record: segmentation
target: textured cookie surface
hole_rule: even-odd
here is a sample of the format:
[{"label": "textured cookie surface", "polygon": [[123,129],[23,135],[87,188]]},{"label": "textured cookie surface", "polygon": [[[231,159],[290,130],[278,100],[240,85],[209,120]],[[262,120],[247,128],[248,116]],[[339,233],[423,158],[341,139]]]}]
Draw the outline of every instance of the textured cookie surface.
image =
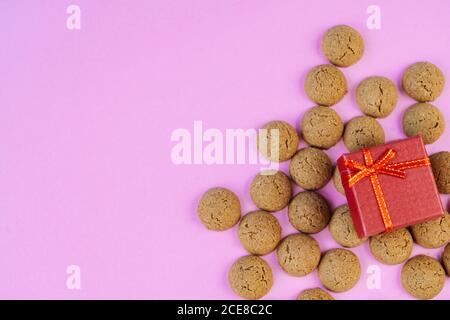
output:
[{"label": "textured cookie surface", "polygon": [[335,167],[333,175],[333,183],[337,191],[343,195],[345,195],[345,191],[343,186],[340,173],[338,167]]},{"label": "textured cookie surface", "polygon": [[412,258],[406,262],[402,269],[401,276],[402,284],[406,291],[413,296],[419,299],[430,299],[436,296],[442,290],[445,280],[445,273],[443,268],[439,262],[435,259],[425,255],[419,255]]},{"label": "textured cookie surface", "polygon": [[413,245],[413,241],[412,237],[410,233],[407,228],[403,228],[389,233],[375,236],[370,238],[370,249],[374,257],[379,261],[385,264],[391,265],[395,264],[399,264],[407,260],[412,253]]},{"label": "textured cookie surface", "polygon": [[442,263],[448,276],[450,276],[450,244],[447,244],[442,255]]},{"label": "textured cookie surface", "polygon": [[344,74],[338,69],[332,65],[320,65],[310,70],[308,74],[307,74],[304,88],[307,95],[310,99],[319,105],[326,106],[330,106],[339,102],[347,92],[347,83]]},{"label": "textured cookie surface", "polygon": [[302,232],[307,233],[317,233],[324,229],[327,226],[330,219],[330,210],[327,200],[321,195],[313,191],[305,191],[297,194],[291,201],[288,208],[288,214],[289,220],[293,227]]},{"label": "textured cookie surface", "polygon": [[[257,143],[259,151],[268,159],[275,162],[280,162],[288,160],[294,155],[297,150],[299,142],[298,132],[288,123],[283,121],[273,121],[266,124],[262,129],[259,134]],[[273,143],[279,147],[272,147],[272,143]],[[277,139],[279,143],[276,143]]]},{"label": "textured cookie surface", "polygon": [[277,257],[280,265],[284,271],[291,275],[298,276],[304,276],[312,272],[319,264],[321,254],[319,245],[315,239],[308,235],[302,234],[292,234],[283,239],[277,250]]},{"label": "textured cookie surface", "polygon": [[423,247],[428,248],[438,248],[443,246],[450,241],[450,215],[446,212],[442,217],[425,222],[411,227],[411,232],[414,239],[416,243]]},{"label": "textured cookie surface", "polygon": [[354,287],[360,278],[361,274],[361,266],[358,257],[351,251],[344,249],[332,249],[323,256],[318,269],[319,278],[322,284],[328,289],[335,292],[341,292],[349,290]]},{"label": "textured cookie surface", "polygon": [[429,102],[434,100],[441,95],[445,85],[445,79],[441,70],[433,64],[428,62],[418,62],[408,67],[403,76],[402,84],[404,89],[408,95],[417,101],[422,102]]},{"label": "textured cookie surface", "polygon": [[335,300],[328,292],[320,288],[310,288],[312,289],[307,289],[303,291],[298,295],[297,300]]},{"label": "textured cookie surface", "polygon": [[275,249],[281,238],[281,227],[277,219],[271,214],[264,211],[255,211],[249,213],[242,218],[238,228],[238,236],[241,243],[248,252],[257,255],[264,255],[269,253]]},{"label": "textured cookie surface", "polygon": [[428,103],[418,103],[408,108],[403,115],[403,129],[405,134],[409,137],[415,136],[421,134],[425,144],[431,144],[439,139],[445,130],[445,120],[443,115],[438,108]]},{"label": "textured cookie surface", "polygon": [[333,214],[329,225],[329,229],[332,236],[335,241],[342,246],[347,247],[355,247],[361,245],[368,239],[364,238],[359,238],[354,227],[350,212],[348,205],[343,205],[335,209]]},{"label": "textured cookie surface", "polygon": [[357,88],[356,95],[356,100],[362,112],[369,116],[383,118],[388,116],[394,109],[397,103],[398,97],[397,90],[394,83],[388,78],[377,76],[367,78],[361,82]]},{"label": "textured cookie surface", "polygon": [[379,145],[384,144],[385,140],[384,130],[380,124],[374,118],[367,116],[359,116],[352,119],[346,124],[344,134],[344,143],[349,151],[352,152],[357,151],[362,148],[367,148]]},{"label": "textured cookie surface", "polygon": [[434,154],[430,156],[430,159],[434,176],[435,178],[436,184],[440,193],[446,194],[450,194],[450,152],[446,151],[442,151]]},{"label": "textured cookie surface", "polygon": [[262,258],[255,256],[246,256],[237,260],[232,266],[228,274],[228,279],[231,289],[239,296],[248,299],[259,299],[269,292],[273,284],[273,275],[270,266]]},{"label": "textured cookie surface", "polygon": [[303,138],[309,145],[320,148],[327,149],[335,145],[340,139],[343,133],[344,126],[342,121],[337,112],[330,108],[321,106],[316,106],[306,112],[303,117],[301,125],[302,134]]},{"label": "textured cookie surface", "polygon": [[322,49],[327,59],[335,65],[342,67],[348,67],[360,60],[364,52],[364,42],[362,37],[358,31],[346,25],[339,25],[327,30],[323,36],[322,41]]},{"label": "textured cookie surface", "polygon": [[292,187],[289,179],[282,171],[266,171],[268,172],[263,172],[257,175],[252,182],[250,192],[251,197],[256,206],[262,210],[271,211],[278,211],[287,206],[292,194]]},{"label": "textured cookie surface", "polygon": [[197,210],[198,215],[202,223],[210,230],[221,231],[231,228],[233,226],[239,221],[241,213],[241,208],[239,198],[231,191],[224,188],[212,188],[205,193],[200,200]]}]

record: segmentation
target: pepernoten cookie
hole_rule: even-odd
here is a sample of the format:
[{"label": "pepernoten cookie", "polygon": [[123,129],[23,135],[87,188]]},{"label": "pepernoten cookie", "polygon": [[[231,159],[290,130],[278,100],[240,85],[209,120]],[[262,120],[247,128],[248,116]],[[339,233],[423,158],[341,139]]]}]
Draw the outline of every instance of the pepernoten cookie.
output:
[{"label": "pepernoten cookie", "polygon": [[249,213],[243,217],[239,224],[238,233],[239,240],[246,250],[252,254],[259,255],[264,255],[269,253],[275,249],[281,238],[281,227],[277,219],[271,214],[264,211],[255,211]]},{"label": "pepernoten cookie", "polygon": [[382,263],[390,265],[396,264],[400,264],[408,259],[412,252],[413,246],[413,241],[412,237],[410,233],[407,228],[403,228],[398,230],[384,234],[375,236],[370,238],[370,249],[373,255],[376,259]]},{"label": "pepernoten cookie", "polygon": [[346,25],[338,25],[326,31],[322,39],[322,49],[327,59],[335,65],[342,67],[348,67],[360,60],[364,52],[364,42],[362,37],[358,31]]},{"label": "pepernoten cookie", "polygon": [[[273,121],[266,124],[260,131],[257,142],[259,151],[269,160],[275,162],[280,162],[288,160],[294,155],[297,150],[299,142],[298,132],[288,123],[284,121]],[[277,147],[272,147],[272,143],[275,143],[276,139],[278,140]]]},{"label": "pepernoten cookie", "polygon": [[380,118],[385,118],[393,111],[397,103],[398,97],[397,90],[394,83],[387,78],[379,76],[374,76],[364,79],[358,86],[356,92],[356,100],[362,112],[369,116]]},{"label": "pepernoten cookie", "polygon": [[335,300],[328,292],[320,288],[313,288],[309,289],[304,290],[298,295],[297,300]]},{"label": "pepernoten cookie", "polygon": [[352,119],[346,124],[343,137],[344,143],[349,151],[353,152],[357,151],[362,148],[367,148],[379,145],[384,144],[385,138],[383,127],[373,118],[368,116],[359,116]]},{"label": "pepernoten cookie", "polygon": [[445,79],[441,70],[433,64],[429,62],[418,62],[408,67],[403,76],[402,84],[404,89],[408,95],[417,101],[422,102],[429,102],[434,100],[441,95],[445,85]]},{"label": "pepernoten cookie", "polygon": [[331,178],[333,166],[331,161],[325,152],[319,149],[310,147],[299,150],[290,161],[290,174],[294,182],[299,186],[307,190],[317,190],[324,186]]},{"label": "pepernoten cookie", "polygon": [[440,193],[445,194],[450,194],[450,152],[444,151],[433,154],[430,156],[430,160],[437,187]]},{"label": "pepernoten cookie", "polygon": [[295,276],[304,276],[312,272],[318,265],[321,257],[320,248],[316,240],[308,235],[302,234],[292,234],[283,239],[277,250],[277,255],[278,261],[283,270],[289,274]]},{"label": "pepernoten cookie", "polygon": [[336,208],[330,220],[329,229],[332,236],[335,241],[342,246],[351,248],[352,247],[356,247],[364,243],[368,239],[364,238],[359,238],[354,227],[352,219],[348,205],[343,205],[337,208]]},{"label": "pepernoten cookie", "polygon": [[422,137],[425,144],[431,144],[439,139],[445,130],[445,122],[444,117],[440,110],[433,105],[426,103],[417,103],[406,110],[403,116],[403,121],[402,121],[404,133],[409,137],[415,136],[420,134]]},{"label": "pepernoten cookie", "polygon": [[447,244],[442,255],[442,263],[445,269],[448,276],[450,276],[450,244]]},{"label": "pepernoten cookie", "polygon": [[319,278],[322,284],[328,289],[335,292],[341,292],[349,290],[354,287],[359,280],[361,275],[361,266],[358,257],[351,251],[344,249],[333,249],[326,252],[320,262],[318,270]]},{"label": "pepernoten cookie", "polygon": [[401,275],[402,285],[409,294],[419,299],[430,299],[436,296],[443,288],[445,280],[445,273],[443,268],[439,262],[435,259],[425,255],[417,255],[406,262],[402,269]]},{"label": "pepernoten cookie", "polygon": [[258,208],[268,211],[278,211],[287,206],[292,195],[292,187],[289,179],[282,171],[264,171],[256,176],[253,180],[251,185],[250,194],[253,201]]},{"label": "pepernoten cookie", "polygon": [[330,219],[330,208],[326,199],[321,195],[313,191],[305,191],[297,194],[291,201],[288,207],[288,218],[293,227],[302,232],[307,233],[317,233],[324,229],[327,226]]},{"label": "pepernoten cookie", "polygon": [[319,105],[326,106],[331,106],[339,102],[347,92],[347,83],[344,74],[339,69],[332,65],[326,64],[314,67],[307,75],[304,88],[307,95],[310,99]]},{"label": "pepernoten cookie", "polygon": [[230,190],[223,188],[212,188],[203,195],[198,205],[197,212],[200,219],[207,229],[218,231],[222,231],[230,228],[236,224],[239,221],[241,213],[241,208],[239,198]]},{"label": "pepernoten cookie", "polygon": [[320,106],[316,106],[307,111],[304,115],[301,124],[301,129],[303,138],[310,146],[326,149],[330,148],[336,144],[340,139],[343,133],[344,125],[338,113],[331,108]]},{"label": "pepernoten cookie", "polygon": [[337,191],[343,195],[345,195],[345,191],[343,186],[341,176],[338,168],[336,167],[335,167],[333,175],[333,183]]},{"label": "pepernoten cookie", "polygon": [[442,217],[435,219],[419,224],[415,225],[411,227],[411,232],[414,239],[416,243],[423,247],[428,248],[438,248],[443,246],[450,241],[450,215],[446,212]]},{"label": "pepernoten cookie", "polygon": [[237,260],[232,266],[228,274],[229,285],[234,292],[241,297],[248,299],[259,299],[269,292],[273,284],[273,275],[270,267],[265,260],[259,257],[250,255],[251,256],[245,256]]}]

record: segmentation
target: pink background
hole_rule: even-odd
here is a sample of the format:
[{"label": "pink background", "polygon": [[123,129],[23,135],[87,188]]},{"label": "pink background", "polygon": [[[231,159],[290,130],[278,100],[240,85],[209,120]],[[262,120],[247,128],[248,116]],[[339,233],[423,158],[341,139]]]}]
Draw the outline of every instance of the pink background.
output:
[{"label": "pink background", "polygon": [[[258,0],[174,1],[168,0],[136,1],[108,1],[76,0],[82,11],[82,30],[72,32],[66,28],[66,8],[72,1],[34,1],[2,0],[0,7],[0,221],[0,298],[158,298],[227,299],[236,298],[227,285],[227,272],[234,260],[246,254],[237,238],[236,229],[218,233],[205,230],[196,217],[197,200],[206,189],[218,185],[230,188],[240,196],[244,213],[255,209],[248,194],[250,184],[260,165],[173,165],[169,154],[175,143],[170,140],[171,132],[178,128],[192,129],[194,120],[202,120],[205,128],[258,128],[269,120],[284,119],[297,126],[304,111],[314,105],[306,96],[302,88],[304,76],[310,67],[326,62],[320,50],[320,37],[328,27],[344,23],[357,28],[364,36],[367,51],[359,63],[343,70],[349,82],[350,93],[335,108],[345,121],[361,113],[354,101],[355,86],[366,76],[385,75],[399,83],[403,71],[409,64],[421,60],[433,61],[450,79],[450,1],[262,1]],[[383,266],[371,257],[367,244],[353,250],[361,260],[364,275],[352,291],[334,295],[339,299],[409,298],[400,285],[400,266]],[[267,299],[293,299],[302,289],[320,285],[316,272],[302,278],[291,277],[281,271],[274,254],[264,257],[273,267],[275,283]],[[401,93],[396,110],[388,119],[381,120],[388,140],[402,138],[401,114],[414,101]],[[73,264],[81,266],[82,290],[66,289],[66,267]],[[368,265],[379,265],[382,273],[382,290],[368,290],[366,285]],[[381,7],[382,30],[368,30],[366,8],[375,3]],[[346,201],[329,183],[321,192],[334,207]],[[450,123],[450,84],[436,102]],[[450,137],[448,128],[440,140],[427,148],[430,153],[449,149]],[[315,236],[323,250],[338,247],[326,230]],[[293,232],[284,210],[276,215],[282,224],[284,236]],[[443,249],[427,250],[415,246],[413,254],[425,253],[438,257]],[[341,142],[327,153],[335,160],[345,150]],[[450,281],[447,277],[446,287],[437,298],[450,298]],[[448,208],[448,197],[443,197],[444,205]]]}]

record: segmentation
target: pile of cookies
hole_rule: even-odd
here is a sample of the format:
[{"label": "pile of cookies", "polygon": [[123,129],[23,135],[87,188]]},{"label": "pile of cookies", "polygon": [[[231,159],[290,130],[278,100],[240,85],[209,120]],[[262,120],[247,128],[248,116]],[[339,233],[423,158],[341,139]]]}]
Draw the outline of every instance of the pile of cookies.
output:
[{"label": "pile of cookies", "polygon": [[[374,76],[364,80],[356,87],[356,101],[363,114],[348,121],[345,125],[337,112],[332,107],[340,101],[348,91],[347,79],[338,67],[348,67],[360,60],[364,52],[364,40],[356,30],[348,26],[337,26],[328,30],[322,37],[322,51],[330,63],[313,67],[307,75],[304,88],[307,95],[317,105],[306,112],[301,121],[301,135],[309,147],[298,150],[299,136],[296,129],[284,121],[273,121],[264,126],[266,137],[262,140],[271,145],[271,129],[278,129],[279,150],[274,157],[269,146],[257,146],[268,160],[281,162],[290,160],[289,176],[281,171],[259,173],[253,180],[250,191],[251,199],[259,210],[248,213],[241,220],[241,208],[239,198],[231,191],[224,188],[212,188],[202,196],[198,206],[198,214],[202,223],[210,230],[225,230],[231,228],[239,222],[238,231],[239,240],[250,255],[238,259],[230,269],[228,277],[231,288],[239,296],[249,299],[262,298],[272,287],[273,277],[270,265],[260,257],[276,250],[278,261],[282,269],[291,276],[302,277],[316,270],[324,288],[334,292],[342,292],[352,289],[360,279],[361,267],[358,257],[349,249],[368,242],[373,255],[380,263],[391,265],[405,263],[402,270],[401,281],[406,291],[416,298],[425,299],[433,298],[443,289],[446,271],[450,275],[450,216],[447,212],[443,217],[411,227],[364,239],[358,237],[354,228],[349,209],[346,204],[332,210],[326,199],[316,191],[323,187],[332,179],[337,190],[344,195],[340,176],[329,157],[323,150],[333,147],[342,137],[346,148],[352,152],[362,148],[375,146],[385,143],[384,129],[376,119],[388,117],[397,105],[398,92],[394,83],[386,77]],[[419,62],[408,67],[403,76],[402,86],[406,93],[418,102],[405,111],[403,117],[403,131],[408,137],[420,134],[426,144],[434,143],[443,133],[445,128],[444,117],[437,107],[431,104],[443,91],[445,83],[444,76],[438,67],[428,62]],[[439,191],[444,194],[450,194],[450,152],[443,151],[430,156],[434,175]],[[319,244],[312,235],[328,228],[339,247],[322,253]],[[274,213],[287,207],[290,224],[300,232],[281,238],[281,227]],[[441,262],[424,254],[410,258],[414,242],[425,248],[438,248],[446,245]],[[322,288],[311,288],[300,292],[298,300],[332,300],[332,295]],[[293,196],[291,181],[304,190]]]}]

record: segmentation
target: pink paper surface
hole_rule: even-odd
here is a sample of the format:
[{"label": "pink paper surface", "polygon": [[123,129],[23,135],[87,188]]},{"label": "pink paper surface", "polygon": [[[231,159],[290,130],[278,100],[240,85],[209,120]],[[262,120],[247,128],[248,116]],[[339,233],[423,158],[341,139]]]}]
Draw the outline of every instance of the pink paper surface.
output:
[{"label": "pink paper surface", "polygon": [[[246,253],[238,241],[236,228],[220,233],[207,231],[196,217],[197,202],[206,189],[218,185],[230,188],[239,195],[244,212],[255,210],[248,193],[251,180],[260,170],[261,165],[175,165],[171,158],[173,132],[183,127],[193,134],[194,120],[202,121],[204,129],[256,128],[273,119],[286,120],[297,127],[304,112],[314,105],[303,92],[303,81],[309,68],[326,62],[320,50],[320,37],[326,29],[337,24],[348,24],[358,29],[365,39],[366,49],[363,59],[351,68],[342,69],[349,82],[349,93],[335,108],[345,121],[360,114],[354,98],[356,85],[368,75],[388,76],[399,85],[403,71],[410,64],[423,59],[436,63],[450,79],[450,1],[376,1],[381,10],[381,30],[369,30],[366,25],[368,7],[373,1],[262,1],[258,0],[176,1],[169,0],[133,1],[76,0],[81,10],[81,30],[66,29],[67,8],[73,1],[43,1],[3,0],[0,5],[0,165],[0,298],[56,298],[61,299],[128,298],[231,299],[236,297],[228,287],[227,272],[233,262]],[[362,278],[353,290],[333,295],[338,299],[410,299],[400,284],[401,266],[385,266],[375,261],[366,244],[351,250],[359,256],[362,266]],[[316,272],[302,278],[291,277],[282,271],[273,253],[265,257],[273,269],[275,281],[267,299],[294,299],[302,289],[321,286]],[[395,111],[386,119],[380,121],[385,129],[387,141],[402,138],[401,117],[405,109],[415,102],[402,91]],[[81,290],[68,290],[66,269],[71,265],[79,266],[81,273]],[[435,102],[450,123],[450,87],[450,83]],[[330,183],[319,192],[328,198],[334,208],[346,201]],[[427,147],[429,153],[450,149],[450,136],[448,128],[439,141]],[[338,246],[325,229],[315,236],[324,251]],[[283,236],[294,232],[284,211],[275,214],[283,226]],[[415,245],[413,255],[424,253],[438,258],[443,249],[429,250]],[[327,152],[334,161],[346,150],[342,142]],[[380,272],[381,289],[372,289],[370,272]],[[447,277],[445,288],[437,298],[450,299],[450,281]],[[442,196],[444,207],[449,208],[449,196]]]}]

